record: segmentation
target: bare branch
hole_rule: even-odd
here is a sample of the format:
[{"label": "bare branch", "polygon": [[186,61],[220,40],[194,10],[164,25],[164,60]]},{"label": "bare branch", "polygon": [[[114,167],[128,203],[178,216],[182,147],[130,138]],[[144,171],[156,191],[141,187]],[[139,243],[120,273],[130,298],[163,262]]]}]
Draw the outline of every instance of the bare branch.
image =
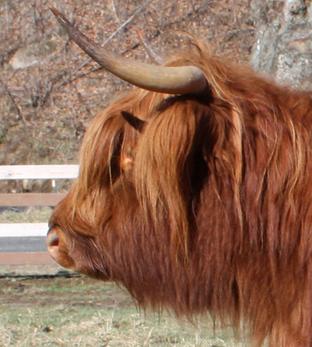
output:
[{"label": "bare branch", "polygon": [[39,10],[37,0],[35,0],[33,4],[32,3],[33,13],[33,18],[36,28],[38,28],[41,36],[42,35],[43,35],[45,30],[44,29],[42,14]]},{"label": "bare branch", "polygon": [[22,120],[25,125],[28,125],[28,123],[25,118],[21,110],[21,109],[17,103],[14,97],[10,91],[6,83],[3,82],[1,78],[0,80],[0,84],[1,83],[4,89],[4,90],[10,99],[17,113],[19,118]]},{"label": "bare branch", "polygon": [[80,105],[83,105],[89,116],[93,115],[92,114],[91,110],[90,109],[86,103],[84,99],[77,86],[76,84],[74,87],[74,88],[76,92],[78,100],[79,100]]},{"label": "bare branch", "polygon": [[3,31],[4,35],[4,38],[6,38],[9,32],[10,26],[9,10],[9,6],[7,1],[5,4],[5,27]]},{"label": "bare branch", "polygon": [[114,15],[118,23],[119,21],[120,23],[120,19],[117,13],[116,7],[115,5],[115,1],[113,0],[111,0],[111,4]]},{"label": "bare branch", "polygon": [[[102,46],[103,47],[107,44],[121,31],[130,23],[134,20],[134,18],[144,10],[149,4],[152,0],[146,0],[140,7],[135,10],[133,14],[114,31],[103,43]],[[79,69],[77,69],[76,68],[75,73],[79,71],[81,69],[88,64],[93,61],[91,58],[87,58],[79,67]]]},{"label": "bare branch", "polygon": [[104,41],[103,46],[104,46],[115,36],[131,22],[140,12],[146,8],[151,1],[152,0],[146,0],[133,14],[133,15],[129,17],[126,21],[119,26],[115,32],[114,32]]},{"label": "bare branch", "polygon": [[59,87],[62,87],[72,83],[82,78],[86,77],[92,73],[95,72],[102,70],[102,67],[97,67],[92,69],[87,72],[84,72],[77,75],[71,78],[72,74],[66,79],[64,81],[60,83]]},{"label": "bare branch", "polygon": [[40,80],[36,80],[35,83],[34,90],[30,92],[30,96],[32,105],[35,109],[43,107],[49,99],[50,96],[54,86],[54,82],[53,79],[48,81],[45,81],[44,85]]},{"label": "bare branch", "polygon": [[159,64],[159,65],[163,63],[163,61],[161,57],[154,52],[154,51],[148,44],[144,38],[144,35],[141,29],[136,28],[135,30],[140,41],[147,53],[149,57],[154,63]]}]

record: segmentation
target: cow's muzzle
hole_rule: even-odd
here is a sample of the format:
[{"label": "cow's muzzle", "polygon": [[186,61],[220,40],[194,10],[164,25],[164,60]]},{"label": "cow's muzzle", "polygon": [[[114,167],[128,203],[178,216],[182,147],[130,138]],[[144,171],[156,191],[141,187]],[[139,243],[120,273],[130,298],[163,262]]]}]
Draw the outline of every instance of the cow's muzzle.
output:
[{"label": "cow's muzzle", "polygon": [[73,259],[69,256],[67,247],[66,246],[65,239],[63,233],[59,227],[51,227],[48,232],[47,235],[46,241],[47,247],[47,249],[52,258],[59,264],[64,267],[69,268],[73,268],[74,264],[74,263]]}]

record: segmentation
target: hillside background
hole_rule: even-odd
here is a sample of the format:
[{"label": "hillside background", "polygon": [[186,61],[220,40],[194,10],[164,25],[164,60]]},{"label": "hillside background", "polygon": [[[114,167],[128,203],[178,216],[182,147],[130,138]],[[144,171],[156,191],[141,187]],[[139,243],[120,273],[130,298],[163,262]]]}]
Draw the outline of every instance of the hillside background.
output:
[{"label": "hillside background", "polygon": [[[183,39],[177,32],[187,32],[206,41],[216,53],[242,63],[250,63],[257,69],[275,77],[282,83],[306,89],[312,89],[312,0],[265,1],[255,0],[87,0],[76,1],[72,0],[57,1],[35,0],[0,0],[0,165],[19,164],[76,163],[81,140],[90,119],[120,93],[132,87],[97,67],[76,45],[69,41],[49,10],[50,5],[61,10],[87,34],[106,47],[109,51],[142,61],[151,62],[143,41],[158,56],[164,59],[184,44]],[[1,190],[9,190],[13,188],[5,185]]]}]

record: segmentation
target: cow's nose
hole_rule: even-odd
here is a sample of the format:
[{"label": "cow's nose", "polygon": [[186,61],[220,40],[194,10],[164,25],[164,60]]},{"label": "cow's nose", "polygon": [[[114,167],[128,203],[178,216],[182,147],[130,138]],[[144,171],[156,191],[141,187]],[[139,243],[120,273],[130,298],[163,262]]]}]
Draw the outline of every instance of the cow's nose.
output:
[{"label": "cow's nose", "polygon": [[51,257],[60,265],[67,268],[74,268],[74,263],[73,259],[69,256],[67,248],[65,242],[64,234],[61,229],[57,226],[53,226],[48,232],[46,240],[47,248],[48,251]]},{"label": "cow's nose", "polygon": [[47,237],[47,243],[48,249],[52,248],[53,247],[58,247],[59,243],[59,237],[56,231],[52,229],[51,228],[48,232]]},{"label": "cow's nose", "polygon": [[57,261],[59,257],[59,253],[60,239],[58,233],[55,229],[51,228],[48,232],[46,241],[47,247],[47,249],[51,257],[56,261]]}]

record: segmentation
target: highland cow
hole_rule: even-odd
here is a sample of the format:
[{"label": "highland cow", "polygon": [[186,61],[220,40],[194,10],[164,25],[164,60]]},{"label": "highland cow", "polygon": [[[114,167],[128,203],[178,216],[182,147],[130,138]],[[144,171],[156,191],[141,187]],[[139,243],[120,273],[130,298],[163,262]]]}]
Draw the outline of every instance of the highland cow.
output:
[{"label": "highland cow", "polygon": [[236,65],[214,56],[204,44],[193,39],[193,49],[174,58],[164,66],[152,66],[113,57],[81,33],[59,11],[53,10],[59,22],[66,28],[70,38],[106,69],[138,87],[110,105],[93,120],[85,135],[81,150],[79,177],[52,214],[47,241],[49,252],[59,264],[102,280],[112,280],[124,286],[141,306],[155,309],[170,308],[179,316],[191,317],[208,312],[221,322],[230,322],[238,331],[242,323],[249,329],[253,345],[260,346],[267,339],[271,347],[312,347],[312,93],[292,90],[276,84],[245,67]]}]

